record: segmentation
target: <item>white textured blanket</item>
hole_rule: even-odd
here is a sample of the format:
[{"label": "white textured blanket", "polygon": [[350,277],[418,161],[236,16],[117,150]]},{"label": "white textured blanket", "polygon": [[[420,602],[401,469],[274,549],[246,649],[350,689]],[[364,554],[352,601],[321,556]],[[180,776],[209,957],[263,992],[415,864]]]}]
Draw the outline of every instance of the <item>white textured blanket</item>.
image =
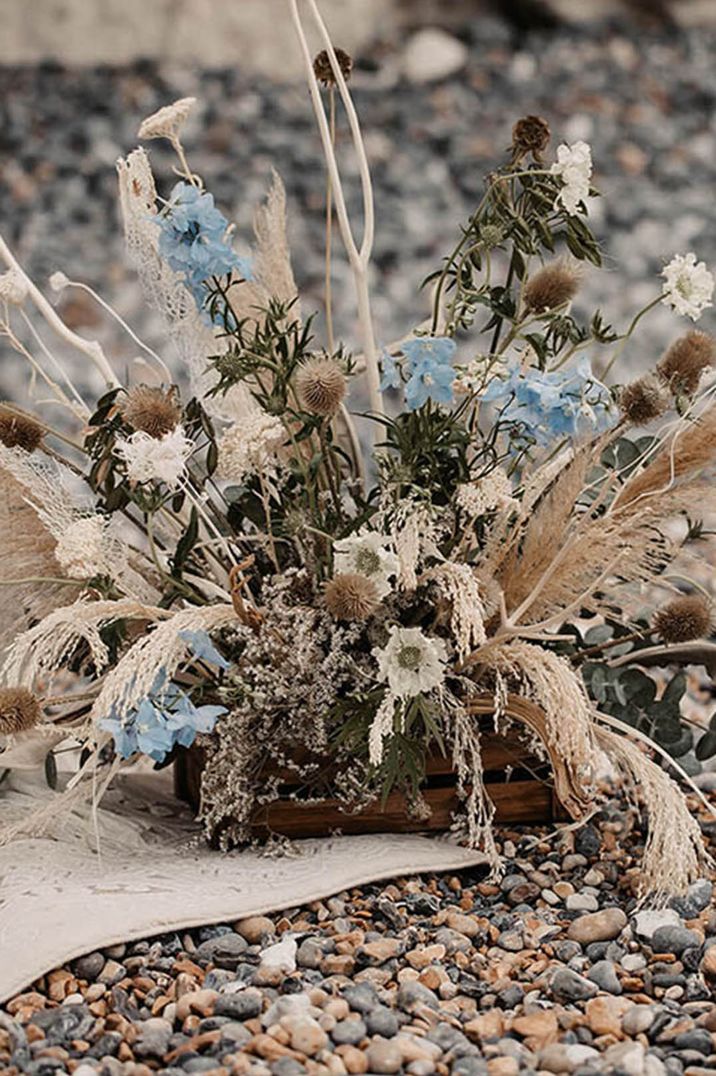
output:
[{"label": "white textured blanket", "polygon": [[[293,907],[369,881],[431,870],[450,870],[485,862],[484,856],[443,839],[406,835],[356,836],[294,842],[292,854],[272,857],[251,850],[224,854],[209,850],[187,808],[173,797],[166,774],[120,777],[97,814],[101,854],[95,852],[95,828],[86,818],[70,817],[59,839],[26,839],[0,848],[0,1001],[10,998],[53,967],[94,949],[162,932]],[[15,776],[0,789],[0,816],[6,821],[45,801],[50,792],[39,782]]]}]

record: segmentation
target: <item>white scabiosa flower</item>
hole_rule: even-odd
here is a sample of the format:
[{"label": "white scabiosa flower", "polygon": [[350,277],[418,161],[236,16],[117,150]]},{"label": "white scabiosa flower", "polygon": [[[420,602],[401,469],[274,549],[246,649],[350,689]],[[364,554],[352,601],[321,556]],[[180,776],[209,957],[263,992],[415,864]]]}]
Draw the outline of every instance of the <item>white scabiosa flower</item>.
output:
[{"label": "white scabiosa flower", "polygon": [[426,693],[441,686],[444,682],[447,653],[445,644],[441,639],[427,637],[420,628],[406,628],[394,626],[390,630],[390,638],[385,647],[373,649],[373,655],[378,663],[380,680],[387,682],[391,694],[397,698],[410,698],[422,693]]},{"label": "white scabiosa flower", "polygon": [[109,520],[96,515],[79,517],[68,525],[59,536],[55,550],[55,556],[68,577],[74,579],[89,579],[95,576],[105,575],[114,578],[117,572],[117,541],[109,534]]},{"label": "white scabiosa flower", "polygon": [[382,599],[392,590],[390,580],[397,575],[400,566],[398,557],[389,546],[389,541],[383,536],[375,532],[364,531],[334,543],[334,574],[355,574],[365,576],[375,584],[377,598]]},{"label": "white scabiosa flower", "polygon": [[276,453],[286,438],[286,432],[283,425],[279,419],[263,411],[257,411],[249,413],[225,432],[218,443],[218,455],[217,478],[239,483],[248,475],[255,474],[274,473],[276,463]]},{"label": "white scabiosa flower", "polygon": [[196,101],[195,97],[185,97],[159,109],[144,120],[139,128],[138,137],[144,140],[160,138],[176,139]]},{"label": "white scabiosa flower", "polygon": [[557,160],[551,167],[550,171],[562,180],[563,186],[555,200],[555,208],[563,207],[571,215],[576,214],[580,203],[588,201],[591,175],[592,175],[592,159],[590,146],[585,141],[578,141],[570,145],[562,144],[557,148]]},{"label": "white scabiosa flower", "polygon": [[12,268],[0,275],[0,302],[15,306],[21,306],[27,295],[28,290],[26,282],[22,275],[16,270]]},{"label": "white scabiosa flower", "polygon": [[171,489],[175,489],[185,471],[186,463],[194,448],[193,442],[186,437],[182,426],[178,425],[175,429],[159,438],[153,437],[143,431],[137,431],[128,438],[118,438],[115,447],[116,454],[125,462],[127,476],[130,482],[140,484],[152,481],[163,481]]},{"label": "white scabiosa flower", "polygon": [[672,307],[680,314],[696,321],[707,307],[711,306],[714,289],[714,278],[703,261],[697,262],[694,252],[690,252],[685,255],[675,255],[660,274],[664,278],[662,303]]}]

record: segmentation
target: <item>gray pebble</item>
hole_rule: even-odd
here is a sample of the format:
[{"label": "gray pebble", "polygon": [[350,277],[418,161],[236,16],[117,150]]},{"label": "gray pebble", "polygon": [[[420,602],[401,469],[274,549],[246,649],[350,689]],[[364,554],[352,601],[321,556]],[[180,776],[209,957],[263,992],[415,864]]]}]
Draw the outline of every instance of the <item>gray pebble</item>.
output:
[{"label": "gray pebble", "polygon": [[244,938],[238,934],[231,932],[205,941],[197,948],[194,958],[199,962],[212,963],[220,968],[233,969],[239,964],[241,956],[246,952],[248,945]]},{"label": "gray pebble", "polygon": [[400,1008],[409,1013],[418,1007],[423,1006],[436,1010],[440,1007],[438,999],[433,991],[416,981],[409,981],[401,984],[397,996],[397,1003]]},{"label": "gray pebble", "polygon": [[598,993],[598,986],[569,968],[559,968],[552,978],[551,985],[551,990],[554,996],[569,1001],[576,1001],[591,998]]},{"label": "gray pebble", "polygon": [[678,955],[686,949],[701,946],[701,940],[699,935],[685,927],[679,926],[666,925],[658,928],[654,933],[651,939],[651,947],[654,952],[671,953]]},{"label": "gray pebble", "polygon": [[262,1009],[262,996],[259,990],[247,989],[237,992],[220,994],[216,1001],[214,1011],[216,1015],[229,1017],[234,1020],[247,1020],[259,1016]]},{"label": "gray pebble", "polygon": [[365,1021],[368,1032],[372,1035],[379,1035],[385,1038],[392,1038],[398,1033],[399,1027],[399,1022],[397,1017],[390,1008],[380,1006],[366,1014],[366,1019]]},{"label": "gray pebble", "polygon": [[618,995],[622,993],[622,987],[619,980],[612,962],[608,960],[601,960],[594,964],[588,972],[587,976],[589,980],[597,985],[600,989],[612,994]]},{"label": "gray pebble", "polygon": [[357,1045],[366,1037],[367,1031],[366,1023],[360,1018],[350,1018],[338,1022],[330,1033],[331,1037],[336,1044],[340,1045],[344,1044]]},{"label": "gray pebble", "polygon": [[81,957],[75,961],[74,966],[75,973],[79,979],[83,979],[90,983],[95,981],[102,971],[105,964],[105,956],[100,952],[93,952]]}]

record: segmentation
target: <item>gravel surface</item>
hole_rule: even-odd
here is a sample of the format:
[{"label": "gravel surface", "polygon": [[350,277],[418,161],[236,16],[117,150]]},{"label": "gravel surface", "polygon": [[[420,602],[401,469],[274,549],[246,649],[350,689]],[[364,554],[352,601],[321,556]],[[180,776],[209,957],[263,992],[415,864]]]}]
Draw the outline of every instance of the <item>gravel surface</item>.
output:
[{"label": "gravel surface", "polygon": [[[716,1071],[716,917],[712,882],[704,879],[661,911],[639,911],[634,895],[635,859],[644,845],[637,818],[613,805],[581,830],[551,834],[501,829],[500,840],[507,867],[501,882],[488,884],[479,871],[369,885],[302,908],[117,946],[89,954],[51,973],[0,1011],[0,1068],[9,1076],[74,1072],[75,1076],[148,1076],[157,1071],[172,1076],[188,1073],[337,1076],[346,1073],[476,1076],[515,1076],[519,1073],[605,1073],[627,1076],[703,1076]],[[704,814],[703,829],[716,847],[716,824]]]},{"label": "gravel surface", "polygon": [[[414,38],[381,46],[359,60],[353,84],[374,171],[378,227],[374,277],[375,315],[379,339],[387,342],[411,328],[427,311],[428,297],[417,292],[421,281],[453,243],[457,228],[481,195],[484,175],[509,143],[512,123],[522,114],[538,111],[549,119],[555,140],[585,138],[593,144],[597,182],[604,194],[594,210],[597,232],[605,239],[607,272],[589,274],[580,303],[591,308],[598,303],[615,325],[624,327],[637,307],[654,294],[655,275],[673,252],[693,249],[713,267],[716,262],[716,216],[713,212],[713,183],[716,154],[716,30],[710,28],[676,31],[614,23],[528,34],[517,41],[501,19],[485,14],[461,29],[462,51],[445,45],[445,71],[466,57],[465,68],[435,83],[418,85],[405,76],[417,48]],[[114,160],[133,147],[140,118],[180,95],[196,94],[203,106],[187,137],[192,163],[247,239],[253,207],[266,190],[271,164],[279,169],[289,188],[292,242],[297,276],[309,310],[321,303],[323,193],[319,146],[305,89],[250,78],[240,69],[202,72],[140,64],[128,69],[64,70],[57,66],[0,70],[0,225],[28,270],[41,281],[60,268],[100,289],[152,344],[163,347],[162,329],[146,307],[124,259],[115,206]],[[75,293],[60,300],[73,326],[100,336],[127,363],[137,347],[113,328],[86,296]],[[646,321],[642,336],[625,357],[635,365],[650,363],[684,324],[665,308],[658,308]],[[340,258],[335,269],[339,329],[352,340],[353,304],[348,271]],[[171,185],[171,154],[158,142],[150,148],[163,190]],[[347,156],[350,203],[359,207],[358,180]],[[700,324],[708,330],[715,322],[709,311]]]}]

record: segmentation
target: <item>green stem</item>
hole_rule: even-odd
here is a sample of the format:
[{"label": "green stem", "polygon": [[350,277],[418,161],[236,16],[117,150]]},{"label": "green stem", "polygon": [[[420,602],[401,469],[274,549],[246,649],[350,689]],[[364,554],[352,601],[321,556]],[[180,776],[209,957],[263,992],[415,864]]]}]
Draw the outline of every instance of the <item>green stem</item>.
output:
[{"label": "green stem", "polygon": [[601,379],[604,380],[608,375],[616,360],[620,356],[641,318],[648,312],[661,303],[662,299],[662,295],[659,295],[636,314],[626,332],[622,338],[612,357],[601,374]]}]

